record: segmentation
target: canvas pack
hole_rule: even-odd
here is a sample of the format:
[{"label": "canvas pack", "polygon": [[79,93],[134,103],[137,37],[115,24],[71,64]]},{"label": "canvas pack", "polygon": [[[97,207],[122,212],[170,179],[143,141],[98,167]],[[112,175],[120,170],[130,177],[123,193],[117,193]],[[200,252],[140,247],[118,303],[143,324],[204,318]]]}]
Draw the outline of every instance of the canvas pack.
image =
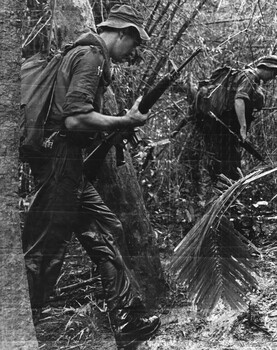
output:
[{"label": "canvas pack", "polygon": [[21,112],[20,135],[20,156],[23,161],[28,161],[29,157],[34,157],[40,150],[43,141],[44,133],[44,126],[47,120],[51,108],[55,85],[56,77],[63,55],[62,53],[58,53],[50,59],[43,59],[39,53],[26,60],[22,65],[21,70]]},{"label": "canvas pack", "polygon": [[235,69],[228,66],[224,66],[214,70],[210,78],[206,80],[200,82],[198,91],[196,97],[196,102],[195,104],[197,113],[208,114],[211,110],[217,117],[221,117],[222,113],[230,108],[231,103],[232,105],[231,96],[231,91],[233,87],[234,76],[239,72]]}]

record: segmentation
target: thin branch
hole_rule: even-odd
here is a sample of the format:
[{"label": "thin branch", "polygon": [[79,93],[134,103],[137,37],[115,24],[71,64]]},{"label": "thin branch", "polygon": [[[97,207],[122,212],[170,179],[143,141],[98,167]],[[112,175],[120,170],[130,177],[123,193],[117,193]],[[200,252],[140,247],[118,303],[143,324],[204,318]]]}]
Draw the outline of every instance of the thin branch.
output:
[{"label": "thin branch", "polygon": [[158,0],[156,3],[156,4],[152,12],[149,17],[145,26],[146,32],[147,30],[149,35],[150,35],[150,31],[147,29],[149,28],[152,21],[155,15],[157,10],[161,3],[161,0]]},{"label": "thin branch", "polygon": [[[210,22],[205,22],[204,25],[222,24],[228,23],[241,22],[250,20],[253,18],[240,18],[242,19],[238,19],[222,20]],[[200,23],[199,26],[203,26],[203,23]]]},{"label": "thin branch", "polygon": [[94,277],[88,280],[81,282],[76,283],[71,285],[55,289],[55,293],[56,295],[60,295],[62,293],[68,292],[74,290],[75,290],[82,287],[93,284],[101,280],[99,276],[98,277]]},{"label": "thin branch", "polygon": [[201,0],[198,5],[195,9],[190,17],[183,25],[179,30],[173,41],[171,51],[173,50],[176,45],[179,41],[183,34],[199,13],[204,5],[207,1],[208,0]]},{"label": "thin branch", "polygon": [[52,6],[51,10],[52,14],[51,19],[49,31],[49,37],[48,42],[47,53],[49,56],[50,52],[52,39],[54,23],[54,20],[56,8],[56,0],[52,0]]},{"label": "thin branch", "polygon": [[30,44],[37,36],[47,24],[51,21],[52,15],[51,11],[48,12],[50,12],[50,16],[40,29],[39,29],[31,39],[28,39],[31,37],[35,30],[37,25],[39,24],[43,17],[43,16],[40,18],[36,25],[32,30],[31,32],[22,45],[22,49]]},{"label": "thin branch", "polygon": [[248,28],[246,28],[230,36],[228,36],[228,38],[218,45],[216,48],[219,48],[224,45],[228,42],[233,38],[248,30]]},{"label": "thin branch", "polygon": [[104,11],[103,8],[104,10],[104,8],[102,0],[100,0],[100,8],[101,20],[103,23],[104,19],[104,13],[103,15]]}]

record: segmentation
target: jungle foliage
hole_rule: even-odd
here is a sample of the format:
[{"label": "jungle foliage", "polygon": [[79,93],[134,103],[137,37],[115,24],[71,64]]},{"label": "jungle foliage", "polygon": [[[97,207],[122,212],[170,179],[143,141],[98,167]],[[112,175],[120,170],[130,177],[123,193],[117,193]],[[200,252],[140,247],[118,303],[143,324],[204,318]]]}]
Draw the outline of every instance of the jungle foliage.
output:
[{"label": "jungle foliage", "polygon": [[[131,4],[140,9],[145,15],[146,28],[151,36],[151,41],[137,50],[136,55],[122,66],[113,65],[113,87],[120,110],[129,108],[138,96],[145,93],[167,73],[180,65],[193,52],[200,47],[203,51],[188,66],[176,81],[152,109],[151,119],[138,133],[142,141],[137,149],[129,149],[157,237],[162,255],[168,258],[176,247],[197,224],[199,219],[207,218],[211,205],[220,195],[213,186],[207,170],[212,156],[205,149],[202,136],[197,129],[191,108],[194,93],[199,81],[208,77],[215,68],[226,64],[236,68],[243,68],[265,54],[276,54],[277,44],[276,37],[277,5],[274,0],[241,1],[213,0],[160,0],[100,1],[90,0],[96,24],[106,17],[109,10],[115,3],[124,3]],[[256,179],[235,198],[236,204],[235,209],[223,214],[229,219],[235,217],[237,231],[252,241],[257,239],[258,234],[254,205],[263,201],[270,203],[270,210],[275,211],[274,195],[276,178],[274,171],[269,180],[267,176]],[[266,163],[274,167],[276,160],[276,150],[274,132],[276,128],[276,87],[274,81],[262,87],[266,97],[266,104],[262,111],[257,113],[248,138],[262,154],[266,155]],[[42,11],[26,30],[25,46],[34,49],[48,50],[53,43],[49,42],[50,20],[46,17],[56,1],[45,1],[36,2],[40,7],[35,11]],[[244,175],[251,174],[262,165],[251,156],[244,151],[242,171]],[[255,284],[248,273],[247,283],[250,288]],[[238,186],[227,180],[226,191],[231,186]],[[223,231],[228,229],[227,221],[223,221]],[[29,9],[36,4],[28,0]],[[244,267],[249,271],[250,267],[247,262]],[[234,271],[238,269],[233,259]],[[234,256],[229,252],[228,258]],[[34,24],[41,27],[35,29]],[[234,281],[239,276],[234,275]]]}]

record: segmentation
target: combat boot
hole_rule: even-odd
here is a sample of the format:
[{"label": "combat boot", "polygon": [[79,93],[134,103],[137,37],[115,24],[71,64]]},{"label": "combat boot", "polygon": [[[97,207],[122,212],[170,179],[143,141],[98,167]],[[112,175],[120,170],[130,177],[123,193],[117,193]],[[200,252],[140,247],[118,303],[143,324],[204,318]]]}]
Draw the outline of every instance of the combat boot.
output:
[{"label": "combat boot", "polygon": [[149,317],[142,317],[137,313],[130,309],[119,309],[113,311],[109,313],[110,324],[114,334],[118,349],[125,349],[136,343],[148,340],[156,333],[161,323],[159,317],[155,316]]}]

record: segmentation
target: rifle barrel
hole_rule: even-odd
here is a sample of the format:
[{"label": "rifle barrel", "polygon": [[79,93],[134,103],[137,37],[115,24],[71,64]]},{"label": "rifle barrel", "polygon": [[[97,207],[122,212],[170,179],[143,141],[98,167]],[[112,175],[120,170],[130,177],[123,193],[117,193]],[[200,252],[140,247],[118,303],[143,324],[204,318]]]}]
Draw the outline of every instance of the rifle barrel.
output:
[{"label": "rifle barrel", "polygon": [[162,80],[158,82],[158,84],[145,95],[143,97],[138,107],[139,111],[143,114],[147,113],[156,102],[170,85],[172,81],[171,75],[167,74]]},{"label": "rifle barrel", "polygon": [[238,135],[234,132],[221,120],[211,111],[209,111],[208,114],[210,116],[216,120],[219,123],[231,134],[236,138],[241,146],[242,147],[248,152],[261,161],[264,161],[264,158],[247,140],[243,141],[239,135]]},{"label": "rifle barrel", "polygon": [[158,82],[158,84],[145,95],[143,97],[140,103],[138,108],[141,113],[144,114],[148,112],[149,110],[156,102],[175,79],[178,74],[195,56],[199,54],[202,50],[203,49],[199,48],[197,50],[192,53],[190,57],[185,60],[177,70],[174,70],[169,73],[163,78]]},{"label": "rifle barrel", "polygon": [[181,65],[177,70],[176,73],[179,73],[184,67],[185,66],[197,55],[203,50],[200,48],[197,49],[197,50],[192,53],[190,57],[188,57],[188,58],[185,62],[184,61]]}]

